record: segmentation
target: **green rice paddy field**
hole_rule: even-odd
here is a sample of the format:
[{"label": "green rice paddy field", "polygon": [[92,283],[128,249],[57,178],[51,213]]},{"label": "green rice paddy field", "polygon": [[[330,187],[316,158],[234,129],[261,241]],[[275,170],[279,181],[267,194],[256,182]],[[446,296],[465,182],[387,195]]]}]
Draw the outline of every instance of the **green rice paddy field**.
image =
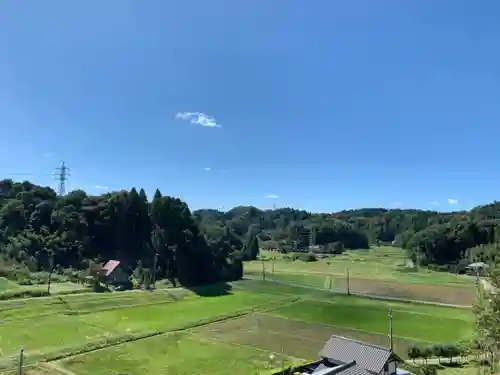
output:
[{"label": "green rice paddy field", "polygon": [[129,292],[100,294],[85,294],[0,302],[0,373],[10,375],[15,368],[19,349],[25,347],[26,375],[55,375],[104,375],[122,373],[131,375],[148,373],[191,374],[257,374],[269,368],[279,367],[281,359],[288,363],[317,359],[317,354],[330,335],[336,334],[388,347],[388,311],[392,308],[395,345],[397,353],[405,357],[406,348],[415,342],[430,343],[451,343],[471,336],[473,325],[473,315],[470,309],[388,301],[333,294],[326,291],[277,284],[264,281],[248,280],[233,283],[228,286],[214,286],[192,291],[180,289],[149,292]]},{"label": "green rice paddy field", "polygon": [[291,283],[332,290],[345,293],[348,289],[352,293],[421,301],[444,303],[458,305],[471,305],[475,302],[476,294],[475,277],[434,271],[423,268],[416,269],[409,267],[409,261],[404,250],[392,247],[383,246],[373,248],[369,250],[358,250],[348,251],[344,254],[312,262],[295,261],[287,260],[283,254],[274,252],[262,251],[261,256],[265,261],[253,261],[245,263],[245,277],[252,279],[263,279]]}]

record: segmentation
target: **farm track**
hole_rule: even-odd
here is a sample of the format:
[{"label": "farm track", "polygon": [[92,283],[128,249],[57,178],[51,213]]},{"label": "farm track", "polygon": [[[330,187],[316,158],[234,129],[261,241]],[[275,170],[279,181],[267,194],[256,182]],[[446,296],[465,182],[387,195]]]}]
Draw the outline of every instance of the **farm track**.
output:
[{"label": "farm track", "polygon": [[47,369],[52,373],[55,371],[57,375],[79,375],[63,367],[58,361],[53,361],[55,362],[45,362],[40,365],[42,367]]},{"label": "farm track", "polygon": [[[359,293],[355,292],[351,292],[350,295],[367,298],[381,300],[401,302],[408,303],[415,303],[438,306],[445,307],[462,308],[466,308],[468,309],[472,306],[468,305],[452,304],[436,302],[419,300],[404,298],[386,296],[382,296],[371,294]],[[268,282],[304,288],[321,291],[338,295],[347,295],[346,292],[336,290],[332,290],[301,284],[276,280],[272,280],[263,280]],[[258,278],[249,277],[245,277],[245,279],[250,280],[256,280],[263,281]]]}]

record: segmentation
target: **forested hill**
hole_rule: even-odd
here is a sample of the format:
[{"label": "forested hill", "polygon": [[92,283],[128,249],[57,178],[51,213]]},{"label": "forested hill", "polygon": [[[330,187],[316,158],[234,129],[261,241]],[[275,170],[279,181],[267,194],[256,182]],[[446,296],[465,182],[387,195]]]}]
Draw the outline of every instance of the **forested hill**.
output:
[{"label": "forested hill", "polygon": [[163,195],[157,190],[152,200],[148,202],[144,190],[121,191],[97,196],[88,196],[84,191],[78,190],[60,198],[51,188],[34,185],[29,182],[16,183],[11,180],[1,180],[0,188],[0,277],[9,277],[21,267],[29,272],[71,268],[83,270],[88,269],[93,265],[112,259],[120,260],[129,271],[139,269],[144,274],[148,274],[155,263],[157,267],[156,277],[177,280],[184,285],[194,285],[242,278],[243,244],[228,231],[216,240],[207,241],[194,219],[186,203],[178,199]]},{"label": "forested hill", "polygon": [[328,214],[317,214],[288,208],[273,210],[262,210],[249,206],[238,206],[227,212],[212,210],[200,210],[193,212],[208,238],[217,239],[227,227],[236,235],[243,238],[257,234],[261,248],[276,249],[286,251],[306,251],[310,244],[320,245],[318,251],[336,253],[340,252],[345,248],[366,248],[373,244],[382,243],[392,244],[407,249],[414,261],[423,264],[444,264],[463,265],[473,261],[493,261],[500,247],[500,202],[477,207],[470,211],[444,213],[433,211],[371,208],[345,211]]},{"label": "forested hill", "polygon": [[51,189],[26,182],[18,183],[4,179],[0,183],[0,277],[5,276],[9,268],[20,265],[34,272],[62,268],[85,269],[91,264],[112,259],[120,260],[129,270],[140,269],[149,273],[156,261],[157,277],[176,279],[186,286],[240,278],[242,274],[242,260],[256,258],[260,247],[284,251],[308,251],[311,243],[320,246],[313,251],[338,253],[346,249],[366,248],[373,244],[389,243],[406,248],[414,260],[422,264],[463,264],[477,260],[494,261],[500,241],[500,202],[478,207],[468,212],[443,213],[417,210],[360,209],[328,214],[317,214],[286,208],[274,210],[261,210],[254,207],[238,206],[227,212],[212,210],[199,210],[191,213],[187,204],[179,199],[162,195],[158,190],[150,201],[143,190],[130,189],[91,197],[79,189],[61,197]]}]

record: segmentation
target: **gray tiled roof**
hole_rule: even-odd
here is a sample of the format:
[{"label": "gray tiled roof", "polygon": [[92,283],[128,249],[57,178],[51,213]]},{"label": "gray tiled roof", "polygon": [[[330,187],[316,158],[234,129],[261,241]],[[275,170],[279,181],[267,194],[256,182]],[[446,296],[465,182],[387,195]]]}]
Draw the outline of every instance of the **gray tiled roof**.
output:
[{"label": "gray tiled roof", "polygon": [[[326,344],[319,354],[322,357],[327,358],[336,363],[348,363],[355,361],[357,365],[354,366],[377,374],[381,372],[385,364],[391,356],[392,352],[388,349],[354,340],[338,336],[332,336]],[[354,372],[350,373],[346,373],[342,372],[342,374],[357,375],[363,374]]]},{"label": "gray tiled roof", "polygon": [[371,375],[370,373],[365,370],[362,366],[355,364],[354,365],[347,368],[335,374],[340,375]]}]

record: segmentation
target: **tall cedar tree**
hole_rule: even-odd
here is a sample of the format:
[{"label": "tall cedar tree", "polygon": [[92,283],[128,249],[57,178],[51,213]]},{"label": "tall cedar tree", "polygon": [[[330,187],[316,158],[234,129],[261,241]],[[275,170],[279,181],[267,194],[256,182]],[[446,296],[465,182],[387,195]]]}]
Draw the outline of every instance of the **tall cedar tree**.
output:
[{"label": "tall cedar tree", "polygon": [[16,183],[10,180],[2,180],[0,186],[0,270],[5,277],[16,277],[12,265],[23,265],[26,271],[50,271],[52,263],[57,269],[68,268],[87,270],[111,259],[120,260],[125,270],[130,272],[138,266],[149,271],[157,260],[157,279],[167,277],[180,281],[183,285],[195,285],[227,280],[227,277],[241,274],[241,264],[233,263],[231,251],[227,252],[216,243],[208,245],[186,203],[176,198],[164,196],[157,190],[150,204],[143,189],[138,192],[135,188],[104,194],[100,196],[89,196],[80,189],[59,198],[51,188],[34,185],[28,182]]}]

